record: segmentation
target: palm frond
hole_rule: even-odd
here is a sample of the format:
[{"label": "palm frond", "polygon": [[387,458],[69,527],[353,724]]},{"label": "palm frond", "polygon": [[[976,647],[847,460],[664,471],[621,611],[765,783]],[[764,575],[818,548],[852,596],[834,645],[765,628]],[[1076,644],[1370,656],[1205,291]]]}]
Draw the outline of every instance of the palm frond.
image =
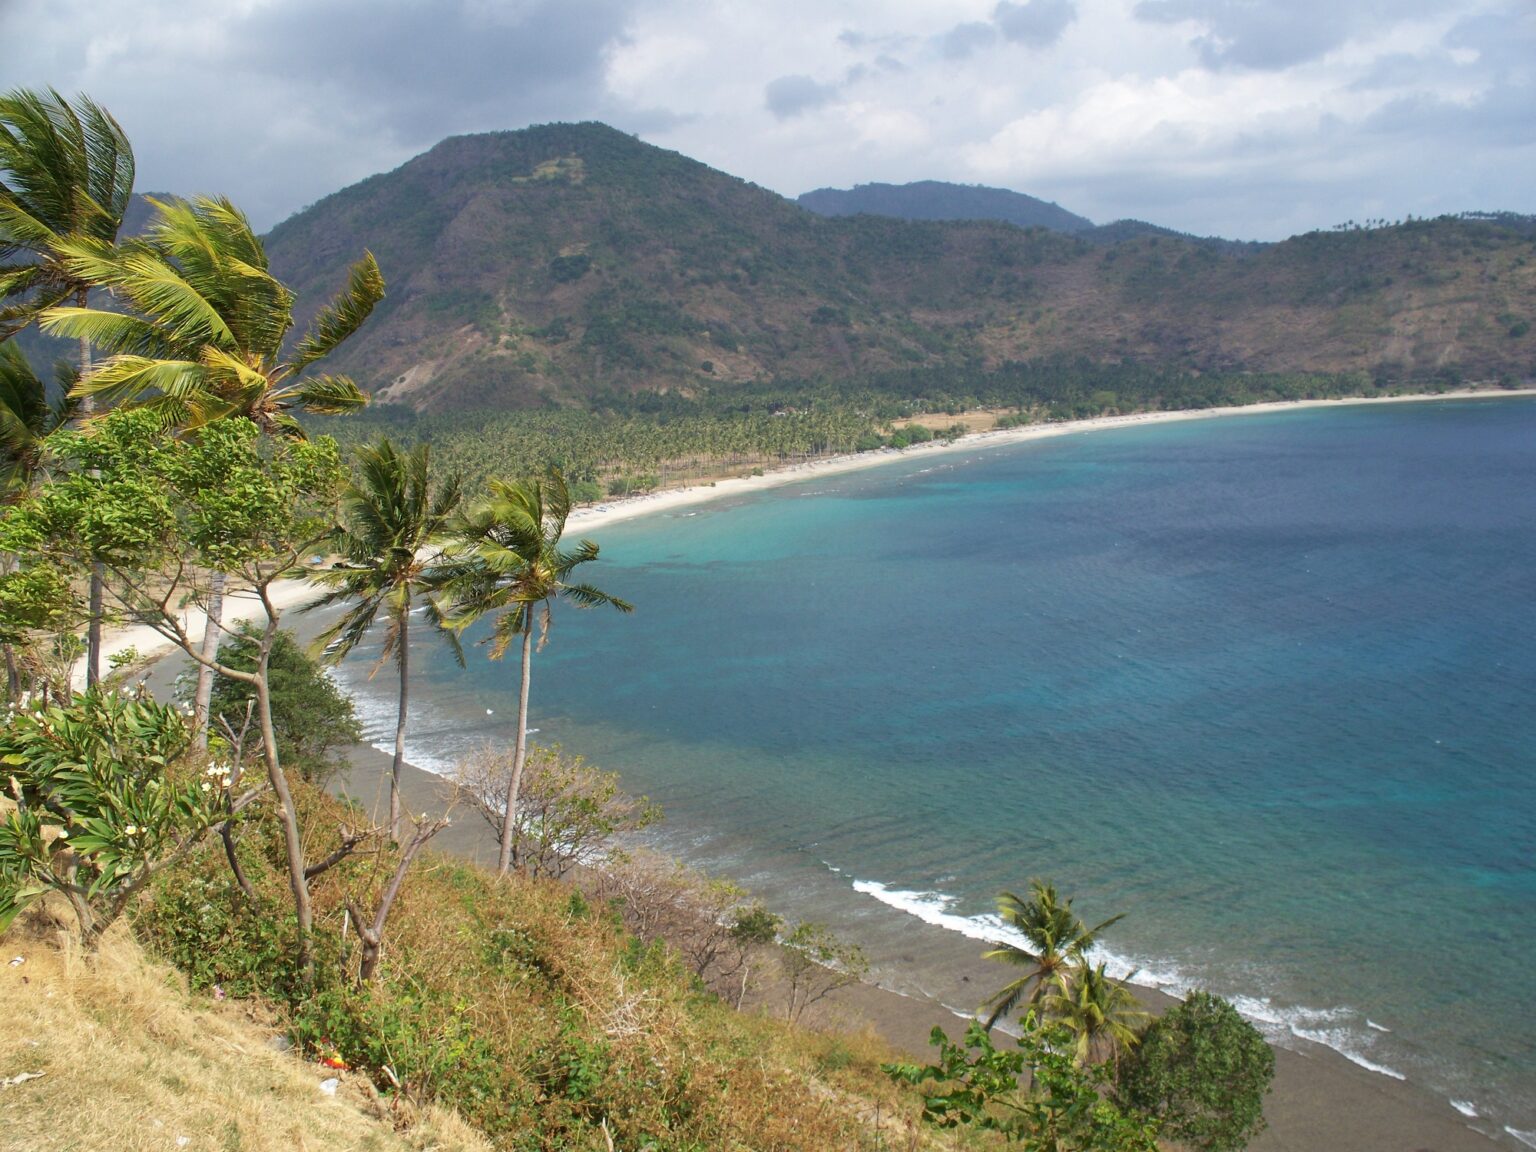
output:
[{"label": "palm frond", "polygon": [[[334,663],[346,657],[365,637],[375,619],[382,600],[382,594],[360,599],[336,623],[319,634],[313,643],[312,650],[322,653],[327,660]],[[339,589],[304,607],[303,612],[348,600],[357,593],[351,589]],[[314,573],[315,577],[323,578],[329,573]]]},{"label": "palm frond", "polygon": [[76,396],[100,398],[113,402],[138,399],[146,393],[154,392],[187,400],[198,394],[206,394],[206,370],[202,364],[192,361],[159,359],[129,354],[114,355],[101,362],[75,385],[73,392]]},{"label": "palm frond", "polygon": [[318,313],[306,334],[297,345],[292,363],[295,370],[300,370],[326,356],[361,327],[385,293],[384,279],[372,253],[365,251],[364,257],[350,268],[347,288]]},{"label": "palm frond", "polygon": [[81,111],[88,170],[87,190],[99,213],[88,230],[104,241],[115,238],[130,202],[135,178],[135,160],[131,145],[121,126],[109,112],[88,97],[79,97],[78,102]]},{"label": "palm frond", "polygon": [[561,594],[583,608],[603,606],[611,606],[621,612],[627,614],[633,611],[633,604],[608,594],[588,584],[564,585],[560,588]]},{"label": "palm frond", "polygon": [[278,400],[284,406],[291,406],[312,414],[323,415],[345,414],[368,404],[368,396],[349,378],[344,376],[318,375],[305,378],[284,389]]},{"label": "palm frond", "polygon": [[38,322],[42,330],[56,336],[89,341],[96,348],[110,354],[132,354],[150,357],[174,357],[178,351],[167,344],[162,329],[138,316],[92,308],[69,306],[54,306],[39,313]]}]

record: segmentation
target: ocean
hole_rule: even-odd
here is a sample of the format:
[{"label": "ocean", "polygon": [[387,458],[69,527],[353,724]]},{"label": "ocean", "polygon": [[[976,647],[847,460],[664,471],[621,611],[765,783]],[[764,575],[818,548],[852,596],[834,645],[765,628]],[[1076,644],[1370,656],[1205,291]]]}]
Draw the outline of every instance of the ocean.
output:
[{"label": "ocean", "polygon": [[[665,807],[662,848],[749,885],[789,916],[818,919],[867,946],[883,983],[913,992],[940,985],[936,956],[915,943],[918,920],[976,941],[996,935],[995,895],[1050,878],[1090,923],[1125,912],[1103,942],[1113,970],[1172,993],[1203,986],[1231,999],[1277,1042],[1318,1041],[1370,1069],[1438,1093],[1485,1130],[1507,1129],[1536,1145],[1536,751],[1536,400],[1511,398],[1298,410],[1118,429],[908,458],[594,530],[603,554],[582,576],[637,605],[632,617],[559,605],[548,648],[534,659],[533,738],[586,755]],[[475,743],[512,740],[518,668],[473,648],[462,671],[442,643],[416,643],[411,760],[440,771]],[[382,745],[392,737],[394,690],[363,649],[339,671]]]}]

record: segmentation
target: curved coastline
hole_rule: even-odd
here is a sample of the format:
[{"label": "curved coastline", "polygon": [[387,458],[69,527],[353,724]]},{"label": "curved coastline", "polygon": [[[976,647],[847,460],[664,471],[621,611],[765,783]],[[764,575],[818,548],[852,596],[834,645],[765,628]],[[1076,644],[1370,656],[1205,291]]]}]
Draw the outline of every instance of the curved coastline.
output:
[{"label": "curved coastline", "polygon": [[903,459],[968,451],[975,448],[1007,445],[1097,431],[1197,420],[1354,406],[1536,396],[1536,385],[1515,389],[1471,389],[1432,394],[1271,402],[1211,408],[1148,412],[1026,425],[1007,429],[972,433],[950,440],[935,440],[901,449],[887,448],[868,452],[821,458],[766,471],[763,475],[722,480],[712,484],[669,489],[646,495],[617,499],[574,510],[567,524],[581,531],[732,496],[756,492],[806,480],[860,470]]},{"label": "curved coastline", "polygon": [[[1397,1074],[1389,1070],[1365,1071],[1368,1066],[1301,1036],[1295,1049],[1283,1053],[1275,1100],[1274,1128],[1252,1146],[1261,1150],[1312,1147],[1399,1148],[1410,1138],[1416,1145],[1448,1149],[1508,1146],[1508,1138],[1469,1127],[1464,1106],[1434,1098],[1422,1087],[1386,1079]],[[1167,422],[1357,404],[1536,396],[1536,388],[1355,400],[1308,401],[1094,419],[974,434],[949,442],[814,461],[747,478],[616,501],[572,514],[571,525],[578,532],[613,523],[828,475],[881,465],[924,453],[935,454],[1098,430]],[[872,1022],[890,1039],[923,1054],[920,1042],[935,1020],[910,1027],[909,1022],[954,1012],[939,998],[918,999],[906,992],[871,989],[851,994],[853,1018]],[[314,593],[311,585],[297,579],[284,585],[279,602],[285,608],[305,601]],[[253,601],[238,608],[233,619],[258,615],[261,607]],[[371,749],[358,753],[359,764],[369,763]],[[422,773],[421,786],[432,791],[430,774]],[[935,931],[954,931],[937,925]]]},{"label": "curved coastline", "polygon": [[[1150,412],[1037,424],[968,434],[951,440],[937,440],[907,447],[819,458],[765,471],[763,475],[719,480],[711,484],[667,489],[646,495],[618,498],[573,510],[567,524],[578,532],[733,496],[766,490],[801,481],[860,470],[909,458],[953,453],[1096,431],[1184,421],[1347,406],[1536,396],[1536,385],[1513,389],[1481,389],[1395,396],[1271,402],[1213,408]],[[103,641],[103,659],[133,648],[141,661],[150,661],[173,651],[173,642],[146,625],[109,627]],[[313,584],[298,578],[276,582],[270,590],[274,605],[281,611],[301,605],[319,593]],[[258,598],[237,589],[226,596],[224,621],[226,628],[261,618],[263,609]],[[192,606],[182,611],[183,623],[194,642],[199,642],[205,625],[202,611]],[[84,665],[75,668],[75,687],[84,688]]]}]

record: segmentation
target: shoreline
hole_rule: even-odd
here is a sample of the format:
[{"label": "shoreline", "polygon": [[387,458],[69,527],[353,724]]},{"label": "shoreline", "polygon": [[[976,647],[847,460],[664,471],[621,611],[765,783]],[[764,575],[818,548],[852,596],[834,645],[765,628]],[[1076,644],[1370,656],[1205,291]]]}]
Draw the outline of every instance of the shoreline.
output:
[{"label": "shoreline", "polygon": [[[623,497],[573,509],[566,524],[582,531],[730,497],[764,491],[801,481],[857,471],[921,455],[940,455],[1096,431],[1186,421],[1332,407],[1529,396],[1536,396],[1536,386],[1513,389],[1465,389],[1442,393],[1272,402],[1201,409],[1183,409],[1035,424],[966,434],[953,440],[935,440],[901,449],[892,448],[813,459],[764,471],[762,475],[723,479],[712,483],[667,489],[639,496]],[[176,651],[175,643],[143,624],[104,628],[102,660],[133,647],[141,666]],[[226,593],[222,625],[227,631],[264,617],[261,601],[244,588]],[[307,579],[295,577],[276,581],[269,590],[276,607],[283,612],[320,596],[324,590]],[[180,616],[194,643],[202,639],[206,618],[201,607],[188,606]],[[71,680],[76,690],[84,690],[84,663],[76,666]]]},{"label": "shoreline", "polygon": [[585,530],[729,497],[772,489],[796,482],[856,471],[920,455],[940,455],[1096,431],[1197,420],[1321,408],[1507,397],[1536,396],[1536,386],[1513,389],[1466,389],[1442,393],[1420,393],[1397,396],[1266,402],[1213,408],[1147,412],[1025,425],[1013,428],[970,433],[950,441],[935,440],[901,449],[886,448],[873,451],[818,458],[765,471],[762,475],[723,479],[709,484],[667,489],[645,495],[619,498],[572,510],[567,525]]},{"label": "shoreline", "polygon": [[[1328,1047],[1297,1038],[1293,1047],[1277,1047],[1277,1082],[1266,1108],[1272,1127],[1250,1146],[1263,1152],[1335,1147],[1387,1151],[1413,1147],[1452,1152],[1517,1146],[1510,1137],[1473,1128],[1446,1100],[1417,1083],[1396,1081],[1371,1071]],[[1536,395],[1536,388],[1349,400],[1304,401],[1090,419],[971,434],[956,440],[812,461],[756,476],[635,497],[573,512],[570,523],[583,529],[816,478],[896,462],[915,452],[944,453],[1118,427],[1342,405]],[[886,977],[915,990],[909,994],[873,983],[846,990],[836,1002],[848,1030],[872,1027],[888,1041],[922,1059],[928,1058],[927,1033],[937,1023],[956,1036],[961,1018],[945,1003],[965,1003],[965,991],[945,995],[922,974],[923,987],[887,968]],[[995,967],[978,961],[979,947],[942,929],[918,923],[909,927],[913,936],[926,938],[929,955],[939,955],[947,978],[985,987],[999,979]],[[374,800],[390,756],[367,744],[353,750],[355,796],[366,804]],[[480,822],[471,817],[446,832],[438,850],[486,863]],[[407,800],[412,807],[431,807],[439,776],[407,766],[420,799]],[[278,604],[287,609],[318,595],[321,590],[304,580],[284,581]],[[260,603],[248,595],[237,600],[245,615],[231,614],[231,621],[260,616]],[[1137,986],[1138,997],[1161,1008],[1175,1001],[1155,991]]]},{"label": "shoreline", "polygon": [[[1277,1064],[1272,1090],[1265,1102],[1266,1130],[1247,1146],[1254,1152],[1309,1152],[1334,1148],[1362,1152],[1401,1152],[1409,1148],[1451,1152],[1487,1152],[1518,1147],[1512,1140],[1475,1129],[1450,1104],[1425,1087],[1372,1072],[1327,1046],[1298,1038],[1293,1046],[1272,1045]],[[934,1056],[927,1037],[936,1025],[957,1039],[964,1030],[963,1015],[950,1005],[1004,980],[1010,973],[980,959],[982,945],[941,928],[916,921],[908,927],[912,952],[921,952],[936,962],[937,973],[919,990],[901,992],[881,981],[912,974],[892,970],[909,956],[872,955],[872,974],[866,981],[834,992],[808,1026],[851,1034],[871,1030],[892,1046],[925,1063]],[[392,754],[365,742],[346,751],[347,763],[331,789],[375,811],[387,803],[387,780]],[[433,850],[485,866],[495,866],[495,839],[478,815],[461,810],[433,842]],[[411,811],[446,811],[443,777],[406,762],[402,771],[402,800]],[[1178,1001],[1163,993],[1136,985],[1137,997],[1159,1015]]]}]

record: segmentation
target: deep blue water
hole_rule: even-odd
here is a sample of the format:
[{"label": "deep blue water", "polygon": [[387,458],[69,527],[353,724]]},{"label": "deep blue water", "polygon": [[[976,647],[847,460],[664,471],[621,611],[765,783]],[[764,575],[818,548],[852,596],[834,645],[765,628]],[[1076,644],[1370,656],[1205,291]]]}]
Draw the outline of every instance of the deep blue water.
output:
[{"label": "deep blue water", "polygon": [[[592,581],[638,605],[635,614],[560,611],[548,649],[535,659],[532,725],[663,802],[671,846],[871,940],[918,987],[925,958],[894,945],[915,916],[976,932],[999,889],[1050,876],[1090,918],[1128,912],[1105,944],[1147,984],[1208,986],[1235,999],[1277,1036],[1303,1034],[1471,1107],[1492,1125],[1536,1130],[1536,751],[1530,702],[1536,685],[1536,401],[1507,399],[1310,410],[1106,431],[1020,445],[927,456],[603,529]],[[412,758],[441,765],[474,741],[511,737],[517,668],[476,659],[461,673],[438,645],[421,647]],[[343,675],[390,727],[388,683],[366,684],[366,652]]]}]

